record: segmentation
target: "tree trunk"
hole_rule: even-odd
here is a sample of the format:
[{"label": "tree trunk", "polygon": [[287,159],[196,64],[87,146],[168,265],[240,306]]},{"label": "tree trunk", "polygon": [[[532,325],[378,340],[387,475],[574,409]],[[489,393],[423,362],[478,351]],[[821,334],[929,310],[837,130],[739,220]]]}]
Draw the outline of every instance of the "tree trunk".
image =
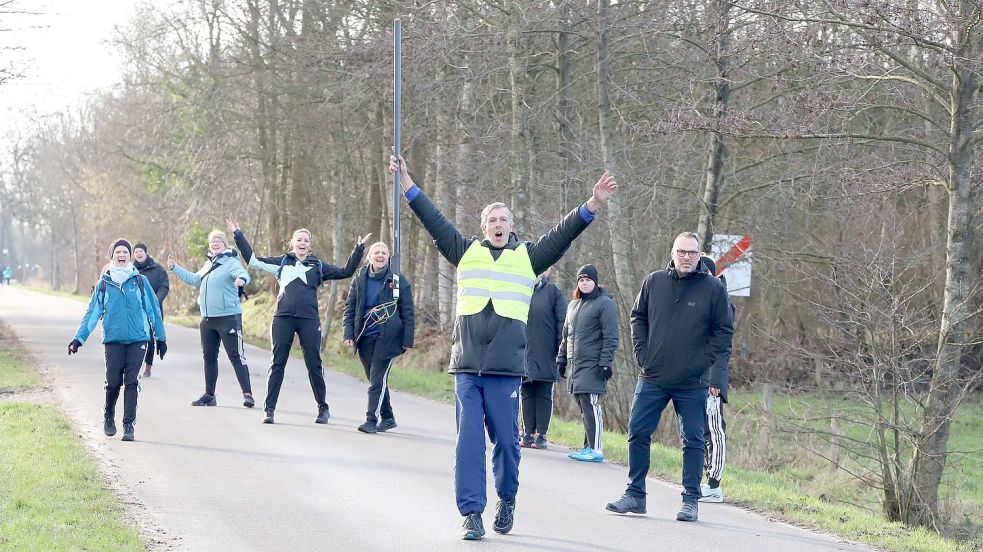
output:
[{"label": "tree trunk", "polygon": [[714,0],[714,9],[711,15],[715,17],[713,42],[711,51],[717,70],[717,77],[714,84],[716,96],[712,110],[713,118],[707,149],[708,154],[701,208],[697,231],[703,252],[710,253],[720,194],[724,181],[723,164],[726,153],[726,148],[721,130],[727,113],[730,94],[730,82],[728,74],[731,37],[729,11],[732,4],[725,0]]},{"label": "tree trunk", "polygon": [[512,122],[510,134],[511,141],[510,152],[510,181],[512,190],[511,209],[516,232],[522,240],[526,234],[529,201],[528,194],[528,175],[526,137],[526,113],[524,103],[524,87],[526,80],[526,73],[521,42],[522,24],[522,14],[518,1],[511,1],[508,6],[509,17],[508,23],[509,68],[511,95],[511,108]]},{"label": "tree trunk", "polygon": [[[572,128],[573,108],[570,89],[571,52],[569,47],[570,21],[570,0],[562,0],[560,7],[560,31],[558,37],[557,58],[558,120],[562,181],[561,186],[563,203],[561,209],[570,209],[574,201],[574,182],[572,166],[574,139]],[[576,256],[569,253],[560,260],[558,275],[554,279],[562,289],[564,282],[571,289],[575,284]]]}]

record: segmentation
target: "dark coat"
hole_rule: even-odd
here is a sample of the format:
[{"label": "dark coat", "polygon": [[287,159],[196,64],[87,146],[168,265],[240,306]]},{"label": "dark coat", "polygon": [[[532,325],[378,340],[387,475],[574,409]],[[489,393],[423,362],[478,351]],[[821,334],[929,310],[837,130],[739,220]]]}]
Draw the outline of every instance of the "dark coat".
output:
[{"label": "dark coat", "polygon": [[711,368],[719,361],[725,362],[730,353],[733,330],[732,310],[725,286],[708,272],[701,262],[696,272],[680,278],[673,267],[651,273],[644,281],[631,313],[631,330],[635,357],[641,369],[641,376],[662,387],[679,388],[710,387]]},{"label": "dark coat", "polygon": [[566,302],[560,289],[546,278],[540,278],[535,285],[530,307],[527,331],[526,365],[528,381],[547,381],[554,382],[559,379],[557,368],[556,357],[560,344],[566,309]]},{"label": "dark coat", "polygon": [[249,267],[260,269],[275,274],[281,289],[278,295],[274,317],[283,316],[311,319],[320,319],[317,298],[317,291],[324,281],[351,277],[358,267],[364,252],[364,245],[356,244],[344,268],[322,261],[310,253],[302,262],[291,253],[273,257],[257,257],[241,230],[235,230],[234,235],[235,243]]},{"label": "dark coat", "polygon": [[148,256],[142,264],[134,261],[134,265],[142,275],[146,277],[154,291],[163,313],[163,303],[169,292],[169,280],[167,272],[163,266],[157,264],[152,257]]},{"label": "dark coat", "polygon": [[[374,353],[384,359],[394,358],[403,353],[405,348],[412,348],[414,343],[415,320],[412,290],[409,279],[400,273],[400,297],[393,314],[382,325]],[[365,266],[357,271],[351,282],[344,312],[343,324],[345,340],[354,340],[356,351],[365,323],[365,304],[369,267]],[[393,277],[388,266],[386,267],[382,289],[380,293],[380,305],[393,300]]]},{"label": "dark coat", "polygon": [[[496,375],[525,376],[526,324],[518,320],[502,317],[495,313],[490,301],[484,310],[476,314],[456,317],[449,369],[449,373],[470,373]],[[432,237],[441,255],[456,267],[460,262],[468,248],[477,238],[465,238],[421,190],[409,204]],[[525,242],[534,274],[540,274],[561,258],[573,241],[589,224],[575,209],[565,216],[559,224],[535,242]],[[515,249],[521,244],[513,232],[505,248]],[[486,239],[480,243],[489,249],[496,260],[503,250],[491,247]]]},{"label": "dark coat", "polygon": [[[570,392],[576,394],[602,394],[607,392],[607,380],[613,372],[614,360],[619,341],[619,335],[616,304],[603,289],[598,288],[598,293],[589,298],[575,299],[569,303],[563,328],[563,336],[556,361],[567,364],[568,384]],[[607,376],[602,368],[612,369]]]}]

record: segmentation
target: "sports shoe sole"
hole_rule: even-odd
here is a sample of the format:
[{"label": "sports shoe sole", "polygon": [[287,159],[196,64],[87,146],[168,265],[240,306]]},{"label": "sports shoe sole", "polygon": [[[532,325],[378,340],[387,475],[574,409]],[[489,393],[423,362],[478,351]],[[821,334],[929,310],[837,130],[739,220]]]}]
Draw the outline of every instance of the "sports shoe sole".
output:
[{"label": "sports shoe sole", "polygon": [[244,407],[251,408],[255,406],[255,400],[251,397],[244,397],[243,404]]},{"label": "sports shoe sole", "polygon": [[607,504],[605,507],[606,510],[619,514],[626,514],[630,513],[637,514],[647,514],[646,508],[632,508],[621,510],[614,508],[612,504]]},{"label": "sports shoe sole", "polygon": [[132,435],[127,435],[125,433],[121,439],[123,441],[134,441],[134,436]]},{"label": "sports shoe sole", "polygon": [[472,541],[477,540],[481,540],[485,533],[480,533],[476,531],[467,531],[462,537],[463,540]]},{"label": "sports shoe sole", "polygon": [[699,502],[708,503],[720,503],[724,502],[723,497],[713,496],[703,496],[698,499]]}]

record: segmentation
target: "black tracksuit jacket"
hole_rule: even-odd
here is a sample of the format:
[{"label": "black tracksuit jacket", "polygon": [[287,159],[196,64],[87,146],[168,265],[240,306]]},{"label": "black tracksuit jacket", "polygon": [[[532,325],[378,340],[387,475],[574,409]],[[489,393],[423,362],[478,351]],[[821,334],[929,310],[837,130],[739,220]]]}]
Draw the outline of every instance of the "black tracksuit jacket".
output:
[{"label": "black tracksuit jacket", "polygon": [[[400,273],[400,296],[397,306],[396,314],[382,324],[376,345],[375,355],[383,359],[392,359],[402,354],[404,349],[414,347],[415,317],[411,284],[409,279]],[[364,314],[369,266],[362,266],[352,279],[344,312],[343,324],[345,340],[354,340],[361,335],[365,322]],[[387,265],[383,284],[380,294],[380,305],[393,299],[393,277],[390,269]],[[356,341],[355,348],[359,347]]]}]

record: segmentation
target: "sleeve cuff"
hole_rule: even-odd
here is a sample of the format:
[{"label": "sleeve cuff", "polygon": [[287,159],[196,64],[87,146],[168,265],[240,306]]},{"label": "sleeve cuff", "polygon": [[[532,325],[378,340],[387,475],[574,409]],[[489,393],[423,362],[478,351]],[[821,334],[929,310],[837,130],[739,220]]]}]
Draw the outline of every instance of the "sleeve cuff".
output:
[{"label": "sleeve cuff", "polygon": [[414,184],[411,188],[404,193],[407,202],[411,202],[417,197],[420,192],[419,187]]},{"label": "sleeve cuff", "polygon": [[578,208],[578,213],[584,222],[589,223],[595,218],[595,214],[590,212],[587,208],[586,203],[584,203]]}]

